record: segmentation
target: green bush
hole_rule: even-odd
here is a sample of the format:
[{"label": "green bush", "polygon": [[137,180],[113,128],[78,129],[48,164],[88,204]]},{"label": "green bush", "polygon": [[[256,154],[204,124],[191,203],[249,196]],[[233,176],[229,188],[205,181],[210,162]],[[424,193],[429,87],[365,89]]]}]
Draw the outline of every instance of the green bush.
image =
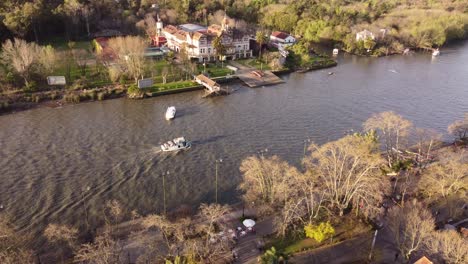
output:
[{"label": "green bush", "polygon": [[130,85],[127,91],[127,94],[135,94],[140,93],[140,89],[136,86],[138,85],[133,84],[131,85]]},{"label": "green bush", "polygon": [[36,82],[32,81],[30,82],[24,86],[23,91],[26,92],[33,92],[37,90],[37,86]]}]

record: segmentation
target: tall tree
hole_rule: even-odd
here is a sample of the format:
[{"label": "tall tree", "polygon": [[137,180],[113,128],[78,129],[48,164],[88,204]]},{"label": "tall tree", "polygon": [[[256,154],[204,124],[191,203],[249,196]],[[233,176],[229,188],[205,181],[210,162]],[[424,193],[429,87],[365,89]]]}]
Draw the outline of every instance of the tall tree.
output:
[{"label": "tall tree", "polygon": [[411,122],[398,115],[391,111],[387,112],[384,112],[374,115],[370,118],[364,123],[364,129],[367,131],[376,130],[380,139],[383,143],[387,155],[388,165],[390,167],[392,167],[393,163],[399,161],[399,152],[400,152],[405,140],[409,134],[410,130],[413,126]]},{"label": "tall tree", "polygon": [[455,121],[455,122],[450,125],[449,124],[448,131],[449,133],[457,137],[457,139],[461,140],[465,140],[468,139],[468,113],[465,113],[464,118],[465,119]]},{"label": "tall tree", "polygon": [[144,72],[145,62],[145,58],[144,54],[147,44],[146,40],[140,37],[130,36],[120,37],[110,39],[108,44],[113,53],[117,55],[118,62],[126,73],[129,75],[137,82],[139,78],[143,78]]},{"label": "tall tree", "polygon": [[224,57],[227,51],[225,46],[222,42],[223,39],[222,34],[218,36],[216,36],[213,40],[213,46],[215,50],[218,60],[224,61]]},{"label": "tall tree", "polygon": [[459,153],[452,153],[445,157],[444,160],[430,166],[427,171],[422,174],[419,186],[420,187],[420,191],[430,197],[433,197],[437,199],[441,197],[445,198],[460,191],[466,192],[468,189],[468,164],[465,160],[465,152]]},{"label": "tall tree", "polygon": [[266,206],[264,210],[272,210],[277,206],[281,208],[289,194],[290,179],[299,172],[295,168],[290,166],[287,162],[280,160],[280,158],[276,156],[269,158],[251,156],[242,161],[240,169],[243,174],[243,180],[239,188],[245,192],[244,199],[248,204],[255,203],[256,206]]},{"label": "tall tree", "polygon": [[378,151],[374,142],[362,137],[350,135],[336,141],[327,143],[321,146],[313,144],[309,147],[311,154],[303,159],[307,169],[316,173],[319,187],[325,194],[325,197],[332,207],[336,208],[341,216],[345,210],[352,205],[357,209],[358,208],[367,215],[374,215],[378,210],[377,206],[389,187],[382,176],[381,168],[383,161]]},{"label": "tall tree", "polygon": [[434,220],[430,212],[421,205],[421,204],[414,201],[412,205],[408,205],[402,208],[402,207],[395,206],[390,209],[388,213],[388,224],[394,239],[401,254],[407,259],[417,250],[421,250],[424,245],[424,243],[434,229],[435,227]]},{"label": "tall tree", "polygon": [[20,37],[25,38],[27,33],[32,29],[37,43],[39,39],[37,28],[37,22],[43,12],[44,7],[43,0],[34,0],[34,1],[21,4],[12,5],[12,10],[5,13],[4,23],[7,27],[10,30]]},{"label": "tall tree", "polygon": [[39,46],[34,43],[29,43],[21,39],[14,38],[14,41],[8,40],[2,45],[2,57],[6,63],[24,79],[25,85],[28,86],[30,81],[31,73],[33,72],[35,64],[37,61],[37,56],[39,52]]},{"label": "tall tree", "polygon": [[257,31],[256,34],[256,42],[258,43],[259,47],[259,58],[261,61],[262,57],[262,52],[263,46],[267,41],[268,43],[268,38],[265,33],[264,31]]}]

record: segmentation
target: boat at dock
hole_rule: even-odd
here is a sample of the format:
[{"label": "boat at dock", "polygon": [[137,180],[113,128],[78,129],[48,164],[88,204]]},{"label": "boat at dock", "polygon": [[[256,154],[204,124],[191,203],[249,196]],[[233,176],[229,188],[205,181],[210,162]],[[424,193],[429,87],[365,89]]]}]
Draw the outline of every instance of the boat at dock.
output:
[{"label": "boat at dock", "polygon": [[169,106],[167,110],[165,116],[166,120],[170,120],[175,118],[176,110],[177,109],[173,106]]},{"label": "boat at dock", "polygon": [[181,137],[177,138],[173,139],[175,140],[169,141],[161,145],[161,150],[165,152],[174,151],[176,151],[188,149],[191,147],[191,142],[186,140],[184,137]]}]

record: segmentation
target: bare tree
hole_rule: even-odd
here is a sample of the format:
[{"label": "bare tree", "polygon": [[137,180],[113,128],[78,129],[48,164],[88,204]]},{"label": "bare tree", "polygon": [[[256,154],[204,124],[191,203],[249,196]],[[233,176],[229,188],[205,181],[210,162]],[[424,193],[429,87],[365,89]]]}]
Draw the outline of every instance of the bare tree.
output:
[{"label": "bare tree", "polygon": [[309,171],[303,174],[297,174],[292,177],[292,181],[290,183],[289,194],[279,215],[275,221],[275,227],[279,235],[284,237],[287,233],[289,229],[294,229],[302,228],[307,225],[312,223],[314,218],[317,218],[321,209],[324,209],[325,196],[325,192],[322,192],[317,185],[317,177]]},{"label": "bare tree", "polygon": [[156,25],[157,23],[153,15],[151,14],[147,14],[143,20],[137,23],[137,27],[141,28],[148,36],[152,36],[156,35],[156,31],[157,29]]},{"label": "bare tree", "polygon": [[425,241],[433,231],[435,227],[433,218],[430,212],[421,205],[421,204],[414,201],[412,205],[408,205],[404,207],[400,207],[396,206],[390,209],[388,213],[388,224],[392,235],[396,243],[401,254],[405,256],[407,260],[410,258],[411,254],[423,247]]},{"label": "bare tree", "polygon": [[2,59],[16,71],[24,80],[26,86],[29,85],[30,77],[34,69],[35,64],[37,61],[37,55],[39,50],[39,46],[34,43],[29,43],[21,39],[14,38],[14,41],[8,40],[2,45]]},{"label": "bare tree", "polygon": [[433,258],[438,258],[441,264],[442,262],[458,264],[467,263],[468,261],[468,248],[466,245],[466,239],[461,236],[457,231],[453,230],[443,230],[441,231],[436,231],[432,232],[431,236],[425,242],[426,247],[428,252],[426,253]]},{"label": "bare tree", "polygon": [[84,76],[86,75],[86,70],[90,53],[88,50],[82,49],[73,49],[72,52],[73,58],[76,63],[81,71],[81,75]]},{"label": "bare tree", "polygon": [[49,224],[45,230],[44,235],[50,242],[57,243],[63,242],[67,243],[70,248],[75,248],[77,240],[78,230],[77,228],[71,227],[66,225],[50,224]]},{"label": "bare tree", "polygon": [[422,165],[423,163],[431,160],[431,154],[434,148],[440,145],[441,141],[442,135],[433,130],[430,129],[416,128],[415,133],[416,133],[417,145],[418,152],[417,155],[417,161],[419,165]]},{"label": "bare tree", "polygon": [[56,67],[58,59],[58,56],[56,51],[52,46],[48,45],[49,46],[44,46],[40,48],[38,56],[38,60],[41,65],[43,70],[45,74],[51,74]]},{"label": "bare tree", "polygon": [[116,200],[109,200],[111,201],[107,201],[105,207],[106,214],[106,218],[110,218],[110,220],[114,223],[118,223],[122,221],[126,213],[124,208],[121,204],[121,203]]},{"label": "bare tree", "polygon": [[0,263],[5,264],[14,264],[21,263],[30,264],[34,263],[33,256],[33,252],[25,247],[28,239],[27,237],[20,235],[16,232],[6,216],[0,214]]},{"label": "bare tree", "polygon": [[411,127],[413,126],[411,122],[398,115],[391,111],[387,112],[384,112],[374,115],[370,118],[364,123],[364,128],[366,131],[375,130],[377,131],[380,138],[383,142],[387,156],[388,162],[388,166],[392,168],[392,164],[396,161],[399,161],[399,153],[404,141],[409,134]]},{"label": "bare tree", "polygon": [[121,246],[119,246],[117,242],[112,239],[109,233],[105,233],[99,236],[95,239],[94,243],[83,244],[78,250],[75,255],[74,261],[80,263],[106,264],[113,263],[117,264],[124,262],[120,260],[120,255],[122,250]]},{"label": "bare tree", "polygon": [[317,174],[319,188],[325,193],[325,197],[332,207],[338,209],[340,215],[343,215],[345,209],[353,204],[357,208],[361,208],[366,215],[374,214],[378,211],[377,207],[386,191],[389,186],[385,182],[380,167],[384,164],[380,154],[376,150],[375,143],[362,137],[350,135],[336,141],[327,143],[321,146],[313,144],[308,148],[312,152],[310,156],[304,158],[304,163],[307,169],[313,171]]},{"label": "bare tree", "polygon": [[449,124],[448,131],[449,133],[455,136],[460,140],[465,140],[468,136],[468,113],[465,113],[464,118],[465,119],[455,121],[455,122],[450,125]]},{"label": "bare tree", "polygon": [[139,78],[143,78],[145,65],[145,58],[144,53],[147,46],[146,40],[140,37],[127,36],[125,37],[119,37],[110,39],[108,44],[110,49],[117,55],[119,63],[126,72],[137,82]]},{"label": "bare tree", "polygon": [[459,153],[451,153],[442,161],[432,165],[422,176],[420,182],[420,191],[430,197],[440,197],[446,198],[449,196],[462,190],[468,190],[468,163],[465,162],[464,151]]},{"label": "bare tree", "polygon": [[288,191],[289,187],[288,181],[290,180],[291,176],[298,173],[297,169],[291,166],[286,162],[275,156],[269,158],[252,156],[243,160],[241,164],[240,169],[243,174],[243,180],[239,188],[245,192],[244,199],[250,204],[253,202],[256,206],[265,205],[272,207],[276,206],[281,207],[288,196]]}]

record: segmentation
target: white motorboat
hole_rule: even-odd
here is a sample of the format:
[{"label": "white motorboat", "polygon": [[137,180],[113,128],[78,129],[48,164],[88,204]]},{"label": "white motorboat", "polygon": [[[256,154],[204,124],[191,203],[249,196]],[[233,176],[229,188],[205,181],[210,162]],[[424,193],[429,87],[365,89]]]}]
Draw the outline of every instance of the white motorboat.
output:
[{"label": "white motorboat", "polygon": [[434,56],[435,57],[440,55],[440,53],[439,49],[435,49],[432,54],[432,56]]},{"label": "white motorboat", "polygon": [[191,142],[186,140],[184,137],[181,137],[177,138],[173,139],[175,140],[169,141],[161,145],[161,150],[166,152],[171,151],[176,151],[188,149],[191,147]]},{"label": "white motorboat", "polygon": [[166,120],[170,120],[174,118],[176,113],[176,108],[173,106],[172,106],[168,107],[168,108],[165,115],[166,119]]}]

